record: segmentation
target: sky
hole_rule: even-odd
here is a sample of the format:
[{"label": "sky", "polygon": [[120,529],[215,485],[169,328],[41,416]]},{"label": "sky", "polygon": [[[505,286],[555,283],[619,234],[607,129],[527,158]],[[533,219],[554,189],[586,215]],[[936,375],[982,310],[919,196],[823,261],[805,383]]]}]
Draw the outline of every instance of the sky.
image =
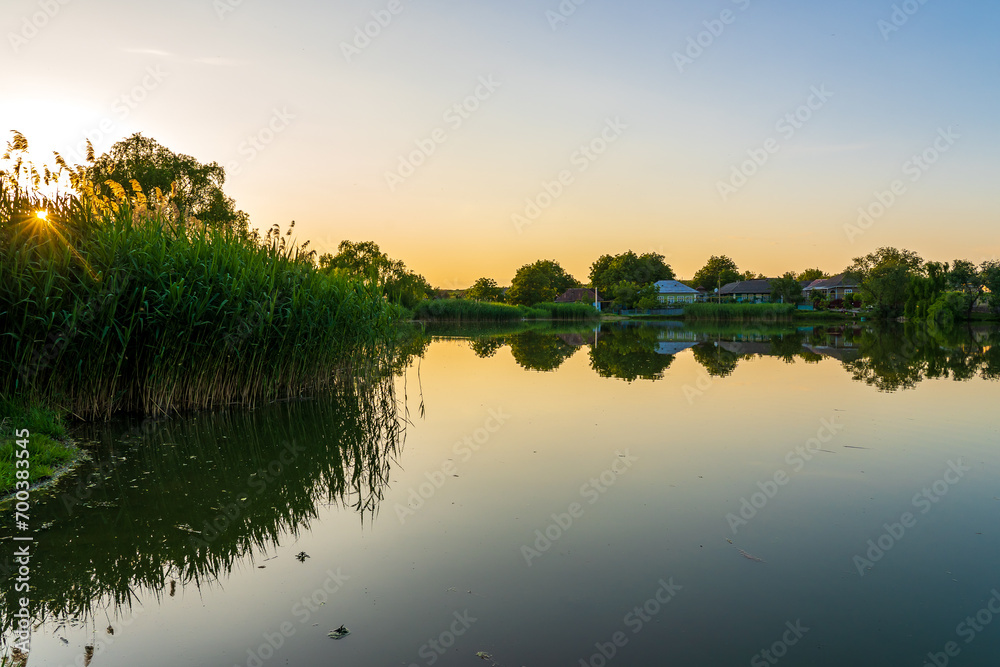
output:
[{"label": "sky", "polygon": [[321,252],[335,251],[340,240],[371,241],[440,288],[465,288],[482,275],[507,285],[519,265],[553,258],[583,282],[597,256],[628,251],[662,253],[680,278],[690,278],[711,255],[727,254],[743,269],[772,276],[816,266],[835,274],[857,257],[886,244],[915,250],[926,259],[980,261],[1000,256],[998,166],[1000,142],[1000,5],[990,0],[842,0],[835,2],[776,0],[481,0],[176,0],[167,4],[118,0],[4,0],[0,12],[0,129],[24,132],[38,161],[52,163],[51,150],[82,163],[87,137],[99,152],[137,131],[174,150],[227,167],[226,191],[260,229],[296,220],[296,236]]}]

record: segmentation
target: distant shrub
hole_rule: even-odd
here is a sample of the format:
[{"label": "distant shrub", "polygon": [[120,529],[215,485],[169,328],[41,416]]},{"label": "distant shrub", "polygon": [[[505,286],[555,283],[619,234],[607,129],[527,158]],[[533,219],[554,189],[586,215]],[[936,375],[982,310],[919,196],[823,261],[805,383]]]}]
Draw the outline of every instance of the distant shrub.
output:
[{"label": "distant shrub", "polygon": [[456,299],[432,300],[421,302],[414,311],[414,319],[434,321],[465,322],[488,322],[517,321],[525,319],[543,319],[576,320],[597,319],[599,314],[592,305],[579,303],[542,303],[531,307]]},{"label": "distant shrub", "polygon": [[684,315],[685,319],[716,321],[773,321],[785,319],[792,319],[797,308],[794,304],[758,304],[738,303],[734,304],[697,303],[684,305]]}]

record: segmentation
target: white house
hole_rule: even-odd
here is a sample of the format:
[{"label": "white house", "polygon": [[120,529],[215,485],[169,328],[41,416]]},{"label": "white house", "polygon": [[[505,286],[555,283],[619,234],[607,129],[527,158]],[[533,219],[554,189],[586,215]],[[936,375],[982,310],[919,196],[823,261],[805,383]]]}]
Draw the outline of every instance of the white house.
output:
[{"label": "white house", "polygon": [[675,280],[662,280],[655,283],[654,284],[658,291],[658,301],[663,304],[673,304],[694,303],[698,298],[700,293],[695,289]]}]

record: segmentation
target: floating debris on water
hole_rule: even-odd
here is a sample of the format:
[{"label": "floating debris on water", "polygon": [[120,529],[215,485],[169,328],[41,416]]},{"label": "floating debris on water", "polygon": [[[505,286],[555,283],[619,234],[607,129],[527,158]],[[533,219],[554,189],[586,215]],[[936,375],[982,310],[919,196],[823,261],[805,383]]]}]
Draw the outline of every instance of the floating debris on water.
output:
[{"label": "floating debris on water", "polygon": [[336,640],[342,639],[344,637],[350,634],[350,631],[343,624],[338,628],[328,633],[328,636]]},{"label": "floating debris on water", "polygon": [[310,558],[310,557],[306,552],[302,551],[295,555],[295,558],[300,562],[304,562],[306,558]]},{"label": "floating debris on water", "polygon": [[188,533],[201,535],[201,531],[196,530],[192,528],[186,524],[180,524],[175,526],[175,528]]},{"label": "floating debris on water", "polygon": [[741,549],[738,549],[739,554],[745,558],[752,561],[756,562],[760,562],[762,563],[766,561],[753,555]]}]

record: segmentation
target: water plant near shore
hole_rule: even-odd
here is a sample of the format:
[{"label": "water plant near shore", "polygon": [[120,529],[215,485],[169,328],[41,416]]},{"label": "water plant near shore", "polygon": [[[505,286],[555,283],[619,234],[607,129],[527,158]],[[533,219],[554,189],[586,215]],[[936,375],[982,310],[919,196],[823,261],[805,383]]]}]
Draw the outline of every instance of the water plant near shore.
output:
[{"label": "water plant near shore", "polygon": [[[109,181],[110,195],[85,179],[83,168],[68,169],[75,192],[45,195],[40,185],[58,185],[61,174],[29,170],[18,157],[12,169],[0,173],[0,396],[20,395],[63,408],[82,417],[107,416],[118,411],[156,413],[233,404],[250,405],[327,386],[336,372],[382,355],[398,314],[372,282],[318,271],[309,253],[291,243],[275,228],[263,236],[179,219],[171,213],[169,197],[158,191],[147,195],[133,182],[131,192]],[[5,157],[27,147],[15,141]]]},{"label": "water plant near shore", "polygon": [[526,320],[550,319],[555,320],[583,320],[598,319],[601,315],[592,305],[584,303],[542,303],[531,307],[458,299],[439,299],[420,303],[414,311],[414,319],[429,321],[454,322],[512,322]]}]

